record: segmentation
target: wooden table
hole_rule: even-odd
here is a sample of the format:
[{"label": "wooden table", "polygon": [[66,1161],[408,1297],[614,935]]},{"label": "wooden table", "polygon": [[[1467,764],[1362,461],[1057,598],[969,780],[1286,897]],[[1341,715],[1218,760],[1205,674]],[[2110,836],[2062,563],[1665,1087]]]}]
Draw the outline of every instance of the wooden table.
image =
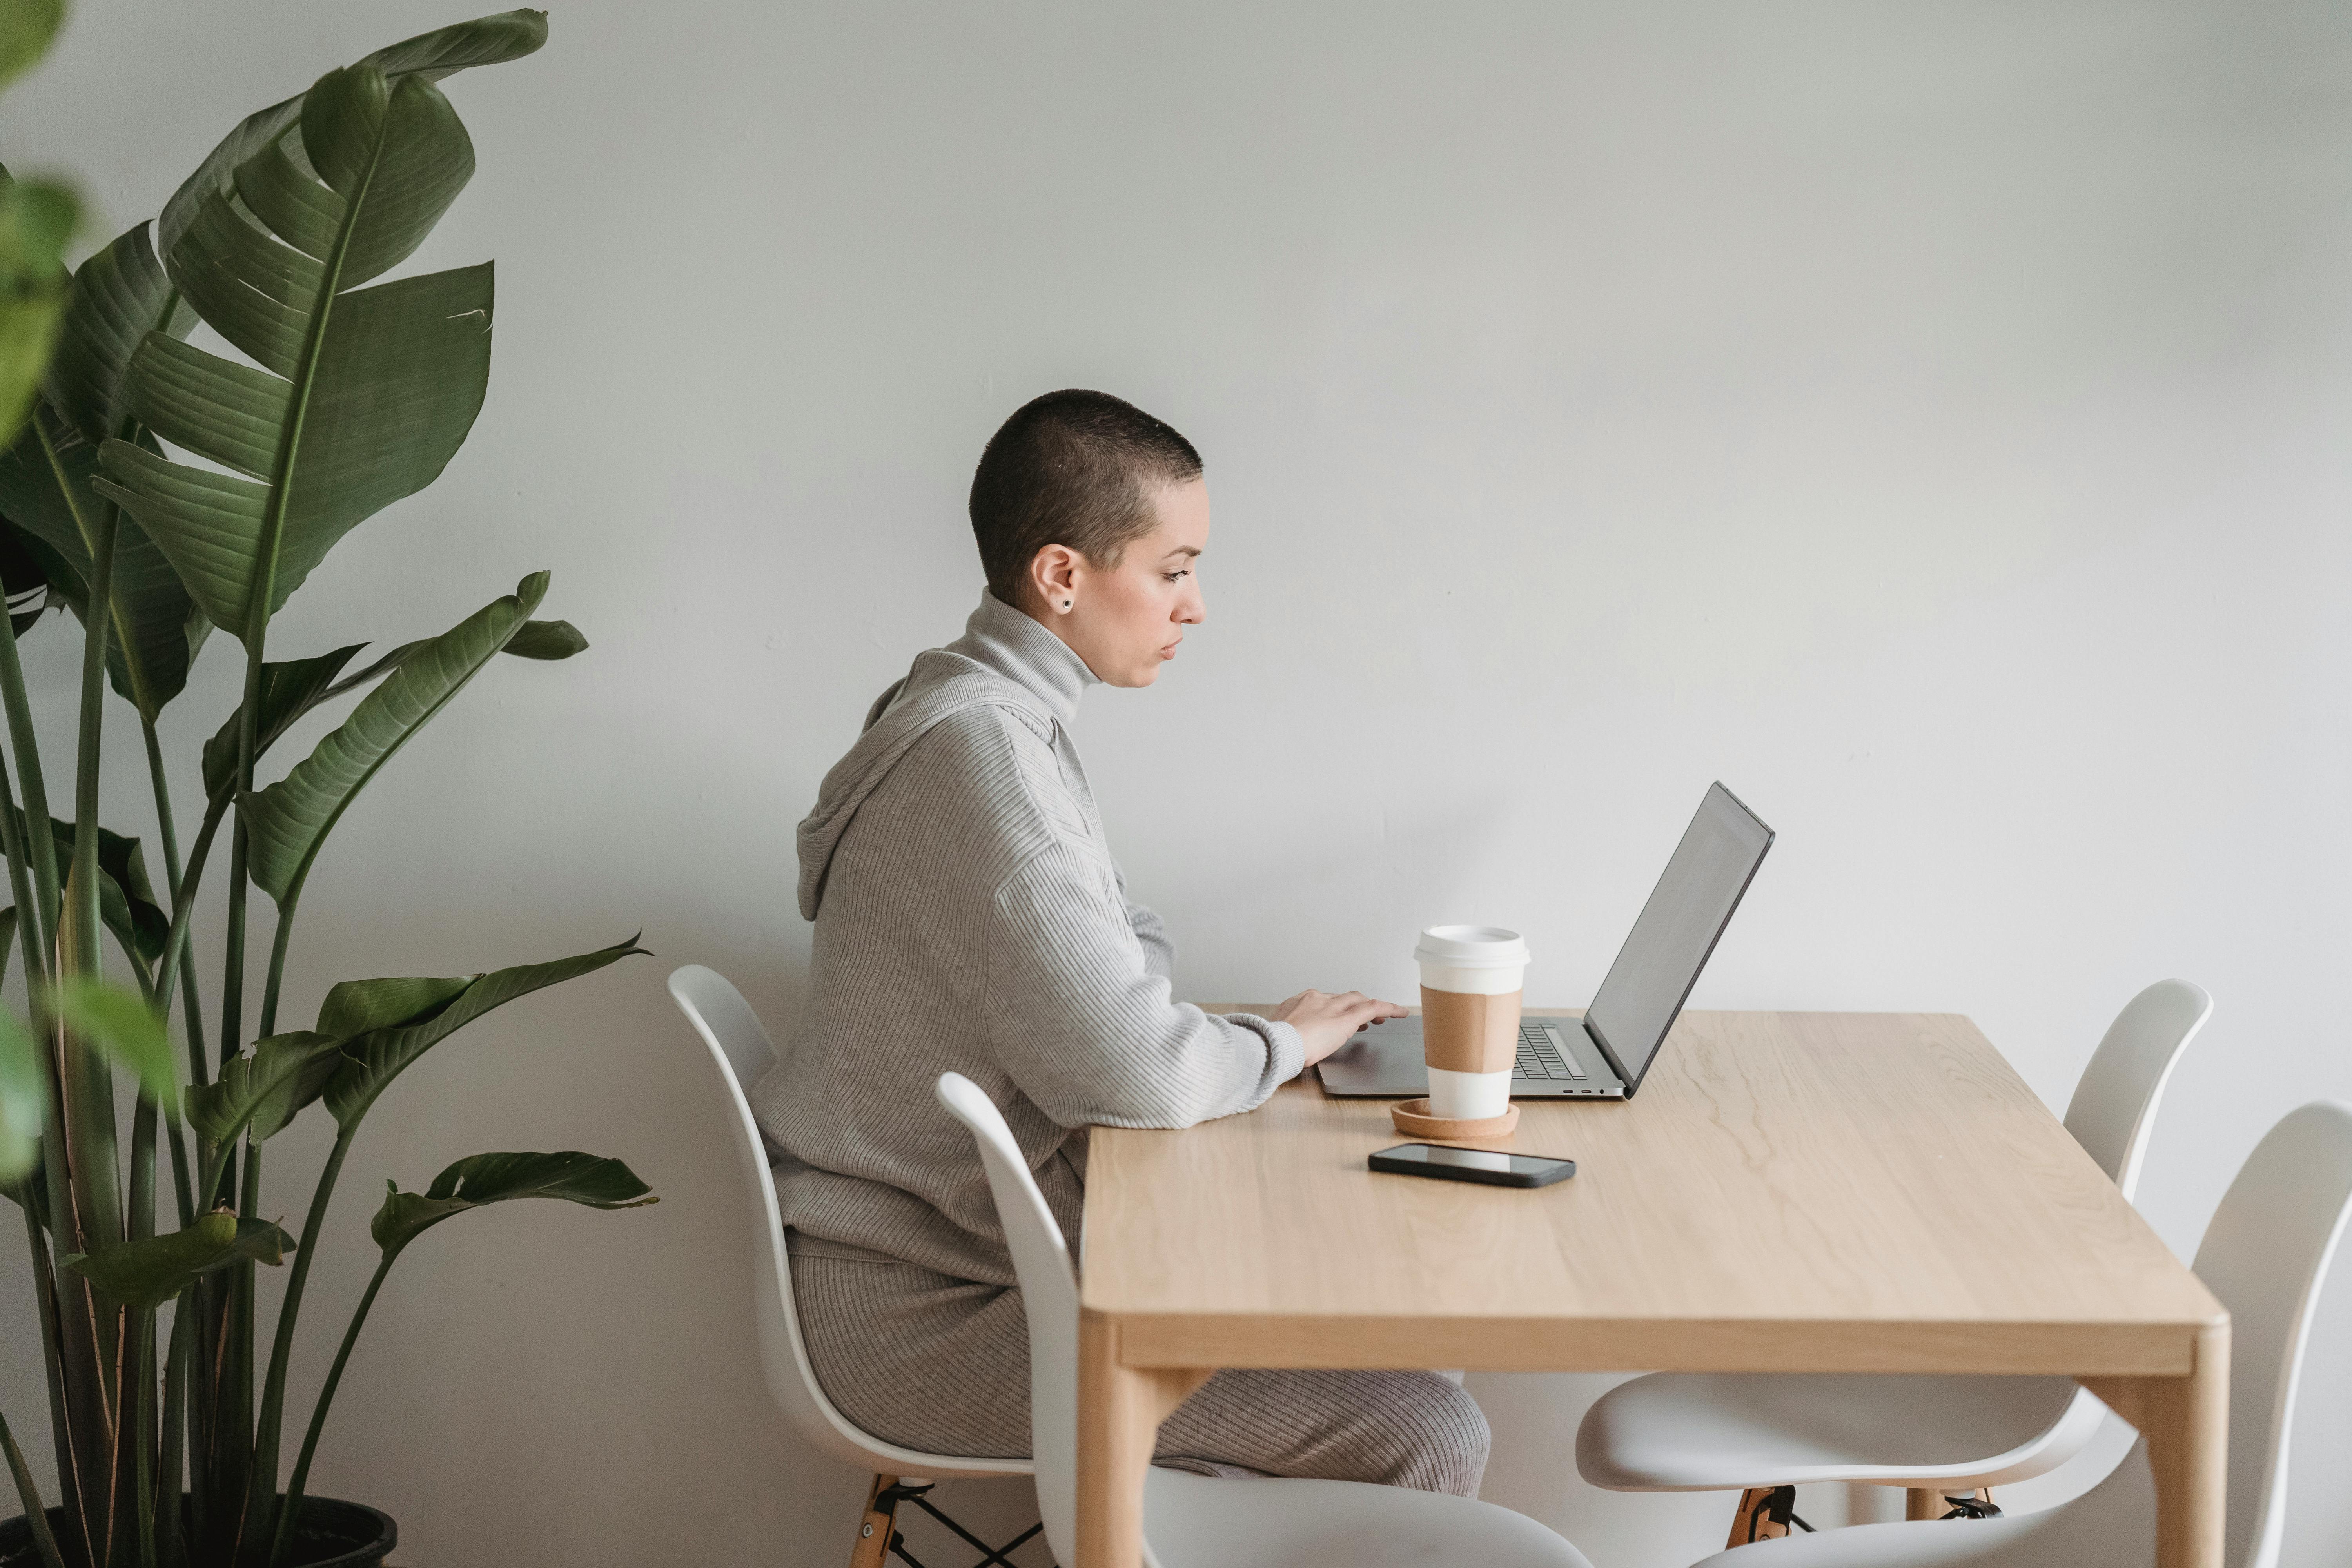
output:
[{"label": "wooden table", "polygon": [[2074,1375],[2143,1431],[2158,1484],[2158,1568],[2221,1568],[2229,1318],[1968,1019],[1952,1015],[1685,1013],[1637,1098],[1627,1103],[1523,1101],[1517,1133],[1480,1145],[1576,1158],[1579,1173],[1548,1189],[1508,1190],[1369,1173],[1365,1155],[1397,1142],[1384,1101],[1331,1101],[1307,1080],[1284,1087],[1261,1110],[1178,1131],[1094,1130],[1083,1228],[1077,1568],[1137,1568],[1141,1485],[1159,1422],[1217,1368],[1421,1368],[2043,1373]]}]

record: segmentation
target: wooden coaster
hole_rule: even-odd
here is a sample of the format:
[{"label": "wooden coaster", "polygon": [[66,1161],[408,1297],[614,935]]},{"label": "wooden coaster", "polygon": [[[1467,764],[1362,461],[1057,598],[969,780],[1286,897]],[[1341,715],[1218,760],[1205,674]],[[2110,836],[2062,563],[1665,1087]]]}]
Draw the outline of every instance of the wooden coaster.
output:
[{"label": "wooden coaster", "polygon": [[1471,1119],[1442,1118],[1429,1114],[1429,1100],[1421,1097],[1391,1105],[1391,1119],[1398,1131],[1412,1137],[1459,1140],[1504,1137],[1512,1133],[1519,1121],[1519,1106],[1510,1103],[1502,1116]]}]

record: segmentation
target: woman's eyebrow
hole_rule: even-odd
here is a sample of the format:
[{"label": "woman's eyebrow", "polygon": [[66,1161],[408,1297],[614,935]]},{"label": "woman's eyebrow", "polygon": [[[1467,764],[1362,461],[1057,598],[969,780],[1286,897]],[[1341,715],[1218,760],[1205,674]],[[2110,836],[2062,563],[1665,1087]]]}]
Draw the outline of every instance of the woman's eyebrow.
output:
[{"label": "woman's eyebrow", "polygon": [[1203,552],[1200,547],[1181,546],[1171,550],[1163,556],[1163,560],[1178,556],[1197,557]]}]

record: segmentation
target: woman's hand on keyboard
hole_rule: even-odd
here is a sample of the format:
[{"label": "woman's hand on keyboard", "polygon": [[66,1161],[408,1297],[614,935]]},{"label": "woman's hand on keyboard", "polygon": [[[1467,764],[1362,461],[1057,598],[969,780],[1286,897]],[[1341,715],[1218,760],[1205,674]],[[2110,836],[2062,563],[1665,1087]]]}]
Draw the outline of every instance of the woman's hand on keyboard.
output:
[{"label": "woman's hand on keyboard", "polygon": [[1360,992],[1331,994],[1309,989],[1285,1001],[1271,1016],[1274,1021],[1289,1023],[1298,1030],[1306,1047],[1303,1067],[1310,1067],[1327,1058],[1366,1025],[1407,1016],[1407,1009],[1396,1004],[1374,999]]}]

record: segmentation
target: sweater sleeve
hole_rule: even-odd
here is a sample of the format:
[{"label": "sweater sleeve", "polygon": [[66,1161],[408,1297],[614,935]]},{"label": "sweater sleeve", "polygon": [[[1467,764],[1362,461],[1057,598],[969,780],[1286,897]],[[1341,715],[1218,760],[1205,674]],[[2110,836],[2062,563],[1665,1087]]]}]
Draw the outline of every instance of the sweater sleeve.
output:
[{"label": "sweater sleeve", "polygon": [[1303,1068],[1304,1046],[1295,1027],[1249,1015],[1214,1016],[1172,999],[1171,979],[1154,970],[1115,877],[1105,877],[1100,860],[1063,843],[1039,852],[1000,885],[990,918],[986,995],[989,1031],[999,1058],[1021,1091],[1058,1125],[1177,1128],[1255,1108]]},{"label": "sweater sleeve", "polygon": [[1122,871],[1114,864],[1114,871],[1118,890],[1124,905],[1128,923],[1143,952],[1147,967],[1153,973],[1173,983],[1176,950],[1163,922],[1154,910],[1134,900],[1128,893]]}]

